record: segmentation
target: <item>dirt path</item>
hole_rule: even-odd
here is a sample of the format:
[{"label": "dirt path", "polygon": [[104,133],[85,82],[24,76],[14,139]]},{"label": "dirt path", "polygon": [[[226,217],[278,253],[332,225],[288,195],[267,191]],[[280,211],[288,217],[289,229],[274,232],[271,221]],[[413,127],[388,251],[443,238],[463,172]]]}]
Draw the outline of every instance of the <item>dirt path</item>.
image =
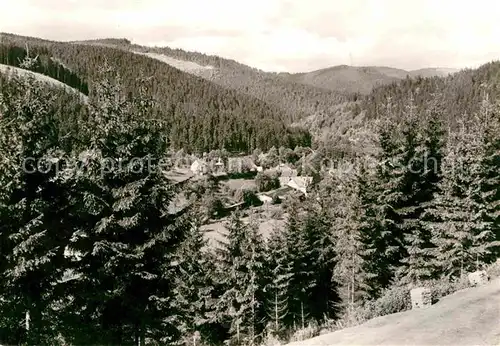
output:
[{"label": "dirt path", "polygon": [[500,345],[500,277],[485,286],[463,290],[443,298],[433,306],[427,309],[408,311],[376,318],[361,325],[321,336],[305,341],[289,344],[290,346],[323,345]]}]

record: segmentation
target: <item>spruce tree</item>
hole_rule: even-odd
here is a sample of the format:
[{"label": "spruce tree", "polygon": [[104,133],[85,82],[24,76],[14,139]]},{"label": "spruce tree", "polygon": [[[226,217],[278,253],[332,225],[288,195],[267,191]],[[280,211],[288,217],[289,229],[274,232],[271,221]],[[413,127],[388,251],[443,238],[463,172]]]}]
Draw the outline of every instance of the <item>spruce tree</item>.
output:
[{"label": "spruce tree", "polygon": [[390,239],[384,238],[384,234],[388,233],[382,226],[381,215],[377,201],[377,197],[379,190],[374,172],[370,172],[366,166],[368,161],[363,160],[360,169],[356,176],[356,188],[359,210],[357,225],[360,245],[361,269],[359,283],[359,289],[363,300],[375,299],[379,296],[382,290],[388,287],[392,279],[391,262],[390,253],[387,251],[390,244]]},{"label": "spruce tree", "polygon": [[355,179],[351,176],[346,176],[339,182],[336,200],[336,206],[332,225],[335,242],[335,259],[334,276],[335,280],[340,286],[339,293],[342,300],[342,308],[350,315],[354,308],[360,301],[362,270],[363,261],[361,254],[363,245],[360,240],[360,206]]},{"label": "spruce tree", "polygon": [[218,274],[219,284],[223,290],[214,312],[220,322],[229,326],[230,344],[255,345],[262,328],[260,326],[263,315],[263,305],[261,304],[263,297],[262,273],[264,268],[264,252],[263,241],[255,225],[246,223],[242,220],[240,211],[236,211],[232,214],[227,226],[227,240],[222,242],[218,254],[219,267]]},{"label": "spruce tree", "polygon": [[335,241],[332,232],[332,222],[329,211],[323,203],[319,203],[314,199],[309,199],[305,209],[306,214],[303,224],[303,233],[312,251],[310,260],[312,264],[313,278],[314,285],[311,288],[311,295],[312,299],[309,302],[310,317],[320,323],[326,320],[335,318],[337,310],[336,306],[339,299],[337,290],[338,288],[333,277],[334,269],[336,265],[335,256]]},{"label": "spruce tree", "polygon": [[181,344],[191,344],[191,339],[196,337],[198,333],[202,339],[210,339],[212,334],[209,316],[214,288],[212,284],[213,263],[210,254],[206,252],[208,243],[199,227],[199,222],[196,216],[187,214],[185,219],[187,230],[186,238],[181,245],[175,255],[175,269],[172,274],[175,275],[172,304],[172,311],[177,316],[176,321],[179,327],[179,330],[184,337]]},{"label": "spruce tree", "polygon": [[388,276],[392,279],[401,264],[401,259],[405,256],[404,241],[404,237],[399,225],[402,219],[397,211],[401,203],[402,197],[401,189],[404,177],[404,162],[402,154],[402,147],[400,143],[400,136],[395,126],[391,123],[381,124],[378,130],[380,151],[376,158],[378,164],[376,168],[375,178],[376,190],[376,202],[378,205],[377,212],[380,224],[380,236],[382,245],[385,249],[383,258],[384,264],[388,270]]},{"label": "spruce tree", "polygon": [[492,103],[486,93],[482,102],[479,114],[479,120],[482,125],[482,133],[483,155],[481,163],[481,196],[484,203],[484,212],[482,216],[485,226],[484,233],[480,236],[486,241],[487,239],[490,243],[488,250],[484,253],[484,261],[491,262],[500,256],[500,155],[500,105],[499,101]]},{"label": "spruce tree", "polygon": [[290,279],[290,288],[288,302],[289,315],[287,324],[296,328],[304,328],[311,319],[311,305],[313,289],[316,285],[315,277],[314,244],[311,243],[303,229],[303,224],[298,212],[298,205],[293,201],[288,211],[288,220],[284,230],[285,242],[285,246],[288,252],[288,261],[292,268],[292,275]]},{"label": "spruce tree", "polygon": [[71,204],[74,221],[72,238],[68,248],[79,255],[72,268],[79,277],[71,283],[71,289],[78,293],[75,298],[65,309],[69,316],[93,328],[87,334],[94,343],[144,343],[147,337],[162,342],[173,342],[178,336],[178,331],[169,318],[169,307],[172,291],[171,266],[173,255],[184,237],[185,229],[177,225],[173,216],[168,215],[168,205],[173,195],[173,189],[163,172],[167,142],[161,124],[154,122],[149,116],[153,106],[152,101],[141,92],[136,99],[126,99],[121,89],[119,76],[114,77],[112,69],[105,67],[104,78],[95,84],[90,105],[90,112],[94,125],[89,147],[78,155],[77,165],[64,171],[60,178],[71,184],[74,192]]},{"label": "spruce tree", "polygon": [[67,202],[67,191],[65,186],[55,181],[61,152],[58,146],[59,140],[59,125],[54,110],[54,100],[41,83],[36,81],[33,76],[23,79],[13,78],[9,88],[2,89],[0,97],[0,173],[2,184],[0,195],[0,231],[2,260],[0,265],[1,273],[1,287],[2,332],[1,339],[8,337],[3,342],[12,343],[46,344],[54,338],[56,319],[52,311],[53,303],[57,299],[53,284],[62,277],[64,264],[63,251],[67,233],[70,226],[61,221]]},{"label": "spruce tree", "polygon": [[277,337],[282,337],[286,329],[286,321],[289,314],[288,305],[290,286],[290,280],[292,276],[291,269],[291,263],[289,263],[287,249],[284,244],[286,244],[285,238],[282,230],[276,228],[273,232],[267,242],[266,251],[266,266],[269,277],[270,277],[265,288],[266,295],[264,303],[266,308],[267,316],[266,321],[268,321],[267,332]]},{"label": "spruce tree", "polygon": [[481,140],[476,136],[480,135],[478,125],[463,123],[459,132],[449,134],[446,155],[443,162],[444,177],[440,185],[440,190],[431,206],[427,211],[427,215],[432,215],[432,222],[428,222],[426,226],[433,234],[432,242],[436,246],[433,250],[434,268],[440,275],[448,277],[458,277],[474,268],[477,255],[473,249],[475,245],[475,234],[482,228],[481,213],[482,205],[480,187],[481,181],[480,176],[481,150]]}]

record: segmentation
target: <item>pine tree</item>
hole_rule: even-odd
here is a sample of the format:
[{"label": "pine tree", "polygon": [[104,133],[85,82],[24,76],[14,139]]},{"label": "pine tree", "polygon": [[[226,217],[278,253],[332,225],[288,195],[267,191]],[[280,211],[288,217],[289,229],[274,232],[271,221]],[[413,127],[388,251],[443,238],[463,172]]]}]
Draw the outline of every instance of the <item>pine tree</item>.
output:
[{"label": "pine tree", "polygon": [[[87,337],[96,338],[91,342],[134,343],[144,344],[146,336],[162,342],[173,342],[178,336],[178,330],[169,319],[168,309],[172,283],[170,277],[172,257],[184,236],[185,228],[176,225],[174,217],[168,214],[167,208],[174,191],[162,171],[167,144],[161,125],[148,119],[153,106],[151,101],[142,94],[134,101],[123,98],[118,76],[115,81],[109,77],[96,84],[90,106],[94,125],[88,149],[78,155],[77,165],[64,171],[61,178],[73,185],[73,203],[74,231],[68,248],[79,255],[73,269],[80,277],[71,283],[71,288],[79,293],[66,309],[70,317],[79,319],[92,328]],[[112,76],[112,71],[108,68],[105,73]]]},{"label": "pine tree", "polygon": [[[54,113],[54,100],[45,90],[43,86],[32,77],[24,79],[13,78],[10,88],[3,89],[0,98],[0,147],[2,154],[0,162],[0,174],[3,181],[0,196],[0,229],[2,261],[0,266],[2,283],[0,283],[2,300],[3,325],[8,338],[6,342],[12,343],[27,342],[31,344],[45,343],[54,338],[54,327],[56,319],[52,312],[52,302],[56,299],[53,285],[63,274],[63,251],[65,238],[69,225],[60,222],[66,203],[67,191],[64,185],[58,184],[54,179],[58,169],[58,158],[62,154],[58,148],[59,138],[59,124]],[[26,330],[19,330],[18,326],[26,324]]]},{"label": "pine tree", "polygon": [[482,216],[485,223],[485,227],[484,232],[481,236],[484,241],[488,240],[490,244],[487,251],[483,253],[484,259],[487,263],[492,261],[500,256],[500,157],[500,104],[497,100],[496,104],[492,104],[487,93],[482,102],[479,115],[479,120],[482,124],[483,142],[483,156],[481,164],[481,197],[484,202],[484,212]]},{"label": "pine tree", "polygon": [[[178,250],[175,257],[174,286],[172,304],[172,309],[178,317],[176,322],[179,326],[180,333],[190,339],[196,334],[200,334],[202,338],[210,338],[211,328],[209,321],[209,315],[213,293],[213,288],[211,274],[213,271],[211,257],[206,251],[207,242],[204,238],[197,219],[195,215],[186,215],[187,231],[186,238]],[[183,344],[188,344],[189,340],[182,340]]]},{"label": "pine tree", "polygon": [[220,263],[218,278],[223,291],[214,312],[218,317],[219,322],[229,324],[230,343],[250,345],[254,345],[260,333],[259,323],[262,316],[262,304],[263,290],[261,274],[264,268],[263,247],[263,241],[254,224],[246,224],[242,221],[240,212],[236,211],[231,217],[227,227],[228,237],[227,242],[223,242],[218,252],[218,256]]},{"label": "pine tree", "polygon": [[266,295],[265,305],[267,314],[268,327],[268,332],[275,336],[282,336],[286,329],[286,321],[289,314],[288,305],[290,286],[290,280],[292,276],[291,269],[291,263],[288,262],[288,254],[285,246],[286,242],[283,232],[277,228],[273,232],[267,242],[266,261],[266,265],[270,279],[265,287]]}]

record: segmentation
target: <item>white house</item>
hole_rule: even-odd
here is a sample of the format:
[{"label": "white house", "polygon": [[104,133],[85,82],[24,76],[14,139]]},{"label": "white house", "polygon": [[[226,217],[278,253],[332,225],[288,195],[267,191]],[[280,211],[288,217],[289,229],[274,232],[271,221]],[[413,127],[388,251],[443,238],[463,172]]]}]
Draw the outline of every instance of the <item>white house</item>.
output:
[{"label": "white house", "polygon": [[226,175],[225,166],[221,159],[219,158],[217,162],[213,165],[215,166],[214,169],[213,173],[216,175]]},{"label": "white house", "polygon": [[288,181],[287,186],[288,186],[303,193],[306,197],[307,195],[307,190],[310,185],[312,182],[312,177],[293,177]]},{"label": "white house", "polygon": [[195,160],[191,165],[190,170],[196,175],[203,175],[207,173],[208,171],[208,167],[205,161],[199,160]]},{"label": "white house", "polygon": [[272,201],[272,197],[269,196],[264,194],[258,194],[257,196],[261,202],[265,203],[266,204],[271,203]]},{"label": "white house", "polygon": [[289,166],[284,164],[280,164],[279,166],[275,168],[276,171],[280,173],[279,182],[280,180],[280,187],[287,186],[290,181],[293,177],[297,177],[298,173],[297,170],[293,169]]}]

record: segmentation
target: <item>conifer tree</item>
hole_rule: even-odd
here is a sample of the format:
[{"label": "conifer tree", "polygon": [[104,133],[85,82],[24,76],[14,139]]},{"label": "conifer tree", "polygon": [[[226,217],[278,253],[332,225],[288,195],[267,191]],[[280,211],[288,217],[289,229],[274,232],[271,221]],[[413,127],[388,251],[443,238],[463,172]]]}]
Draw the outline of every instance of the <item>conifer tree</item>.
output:
[{"label": "conifer tree", "polygon": [[380,224],[380,231],[381,245],[384,249],[384,262],[389,273],[388,276],[392,279],[400,265],[401,261],[405,254],[403,234],[399,226],[401,219],[397,210],[402,200],[401,188],[404,175],[404,163],[400,141],[400,137],[395,126],[392,123],[384,124],[379,128],[379,138],[380,152],[375,159],[378,163],[375,174],[376,186],[376,202],[378,205],[377,212]]},{"label": "conifer tree", "polygon": [[356,177],[356,188],[358,203],[360,210],[357,223],[360,246],[361,268],[359,287],[361,298],[364,300],[377,298],[383,289],[388,287],[392,278],[390,253],[387,251],[390,244],[390,239],[383,238],[388,232],[381,226],[381,215],[377,201],[377,196],[379,189],[376,183],[375,174],[371,173],[366,166],[369,161],[363,161]]},{"label": "conifer tree", "polygon": [[481,164],[481,192],[485,207],[483,217],[486,227],[482,236],[484,240],[488,239],[490,242],[489,250],[484,254],[486,262],[491,262],[496,258],[500,257],[500,156],[500,104],[497,100],[494,104],[490,100],[487,93],[482,102],[479,115],[479,120],[482,125],[483,137],[483,156]]},{"label": "conifer tree", "polygon": [[311,319],[311,310],[312,290],[315,285],[314,249],[312,244],[303,230],[303,224],[301,219],[298,214],[298,205],[293,201],[289,209],[289,214],[284,233],[285,239],[285,245],[288,252],[288,261],[292,268],[292,275],[290,279],[290,288],[288,301],[289,315],[287,324],[296,328],[304,328]]},{"label": "conifer tree", "polygon": [[278,337],[282,336],[286,329],[286,323],[289,312],[288,305],[290,286],[290,280],[292,276],[291,270],[292,268],[288,260],[288,256],[285,238],[282,230],[276,228],[273,232],[267,242],[266,261],[266,267],[270,278],[265,288],[266,296],[264,303],[266,308],[267,316],[266,320],[268,321],[267,331],[273,335]]},{"label": "conifer tree", "polygon": [[459,277],[465,272],[473,269],[476,257],[473,253],[474,235],[481,227],[480,211],[482,202],[480,197],[480,177],[481,143],[476,136],[479,134],[477,126],[463,124],[459,133],[450,133],[448,142],[446,155],[443,162],[444,177],[440,185],[440,191],[436,196],[434,203],[427,213],[433,216],[434,221],[427,223],[426,227],[430,229],[433,235],[432,241],[435,246],[433,252],[435,270],[442,275],[448,277]]},{"label": "conifer tree", "polygon": [[213,273],[213,264],[212,259],[206,248],[208,244],[199,227],[199,222],[195,215],[186,214],[187,231],[186,238],[178,250],[175,256],[174,284],[172,304],[172,310],[176,314],[177,318],[176,322],[179,326],[180,333],[189,339],[182,340],[183,344],[189,344],[192,338],[199,334],[203,339],[211,337],[211,327],[209,319],[213,293],[213,289],[211,273]]},{"label": "conifer tree", "polygon": [[58,169],[57,159],[62,154],[58,148],[59,138],[59,124],[54,113],[54,100],[32,76],[24,79],[13,78],[9,88],[1,89],[0,100],[0,175],[2,182],[0,197],[0,231],[2,259],[0,265],[1,274],[0,294],[3,298],[1,302],[2,318],[1,324],[6,335],[0,335],[8,338],[3,342],[14,343],[26,342],[32,344],[46,343],[55,337],[53,328],[57,320],[52,313],[52,302],[57,299],[52,285],[63,276],[63,250],[68,228],[61,220],[66,204],[67,190],[54,179]]},{"label": "conifer tree", "polygon": [[337,286],[335,283],[333,275],[336,264],[335,257],[335,241],[332,232],[332,221],[328,210],[323,203],[313,199],[309,199],[305,209],[306,215],[303,224],[303,228],[302,232],[306,238],[311,249],[310,260],[312,264],[313,280],[313,285],[311,288],[311,296],[312,298],[309,302],[310,317],[320,323],[326,320],[334,318],[337,311],[336,307],[338,300]]},{"label": "conifer tree", "polygon": [[363,245],[360,240],[360,206],[358,196],[356,189],[356,183],[352,176],[345,176],[342,180],[338,181],[338,188],[336,200],[336,206],[333,223],[333,228],[335,243],[335,262],[334,277],[341,287],[339,292],[342,300],[342,307],[346,312],[351,313],[356,305],[360,301],[362,270],[363,260],[361,256],[362,247]]},{"label": "conifer tree", "polygon": [[495,225],[495,191],[497,187],[488,183],[495,180],[498,171],[491,167],[491,163],[495,164],[494,158],[490,161],[492,139],[490,130],[495,127],[493,108],[486,96],[480,108],[479,114],[468,121],[460,120],[459,132],[451,132],[444,163],[445,173],[440,190],[432,207],[428,213],[433,215],[436,221],[427,225],[434,233],[433,242],[436,246],[435,253],[435,266],[441,275],[448,277],[457,277],[471,271],[478,270],[483,264],[491,262],[495,258],[494,254],[498,244],[494,229]]},{"label": "conifer tree", "polygon": [[[425,125],[424,129],[419,130],[419,124],[410,121],[405,132],[407,154],[412,155],[408,163],[408,173],[403,191],[406,198],[400,211],[402,218],[401,226],[405,235],[406,251],[409,256],[403,259],[404,265],[401,272],[406,282],[418,283],[433,278],[432,261],[432,249],[431,234],[424,224],[431,216],[425,214],[425,210],[432,201],[438,190],[439,183],[442,177],[441,171],[442,159],[443,134],[439,123],[435,118],[431,118]],[[414,134],[412,128],[417,130]]]},{"label": "conifer tree", "polygon": [[94,326],[88,337],[95,338],[92,342],[110,342],[116,344],[134,342],[143,345],[147,337],[163,342],[173,342],[178,336],[178,331],[169,318],[168,308],[170,303],[172,284],[170,276],[172,257],[184,236],[185,228],[176,224],[174,217],[169,215],[167,208],[174,191],[162,171],[167,142],[161,126],[148,118],[153,106],[151,101],[142,92],[135,101],[123,98],[118,75],[116,80],[112,79],[113,71],[105,66],[105,78],[95,85],[90,106],[94,127],[88,148],[79,155],[76,167],[69,167],[60,177],[73,186],[73,201],[74,231],[69,249],[80,255],[73,268],[80,278],[70,286],[79,293],[67,308],[71,315],[89,326]]},{"label": "conifer tree", "polygon": [[255,345],[262,328],[259,325],[263,316],[263,305],[261,304],[263,296],[262,273],[264,268],[263,247],[263,241],[254,224],[246,224],[241,218],[241,213],[237,211],[232,214],[227,226],[228,238],[226,242],[222,242],[218,252],[219,268],[218,278],[223,291],[214,312],[218,315],[219,322],[228,324],[230,337],[229,342],[233,344]]}]

